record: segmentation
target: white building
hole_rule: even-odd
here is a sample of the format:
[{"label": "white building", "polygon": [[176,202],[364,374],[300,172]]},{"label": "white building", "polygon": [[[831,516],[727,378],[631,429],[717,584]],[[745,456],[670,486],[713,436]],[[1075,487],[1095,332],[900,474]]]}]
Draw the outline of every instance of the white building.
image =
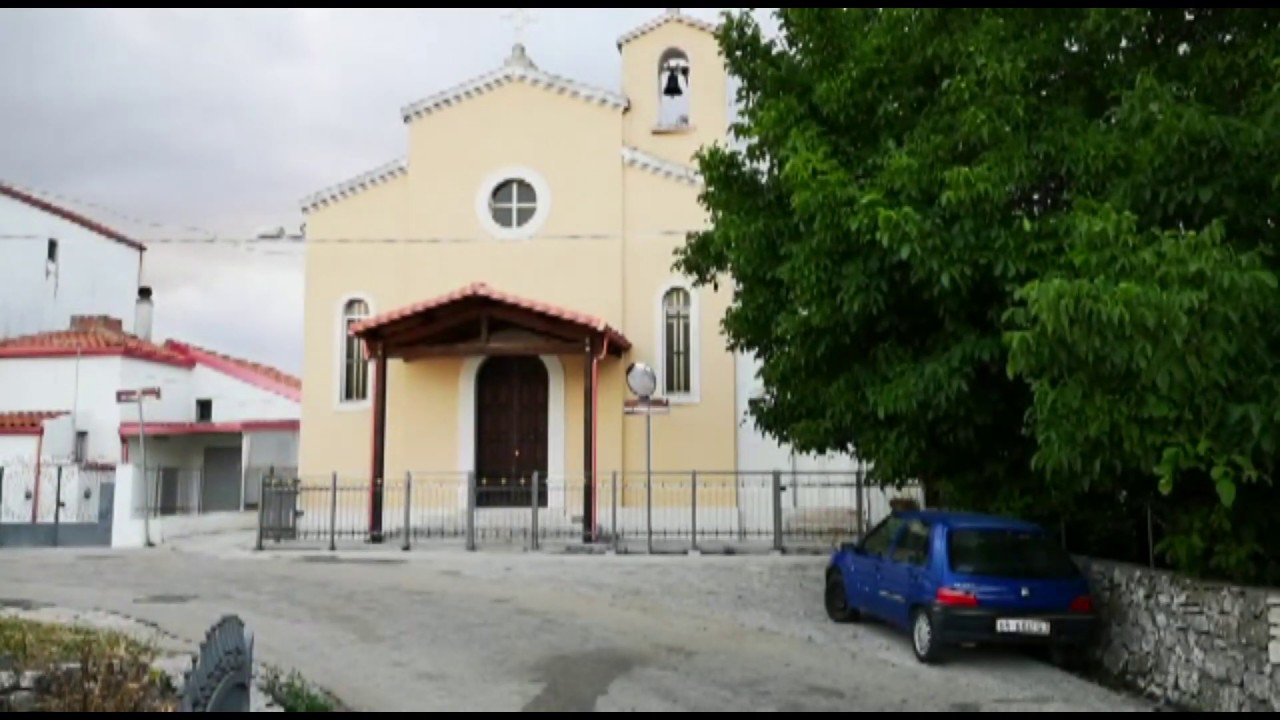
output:
[{"label": "white building", "polygon": [[[273,466],[288,473],[295,463],[300,414],[301,381],[272,368],[172,340],[156,344],[147,339],[147,320],[140,321],[141,336],[123,333],[121,320],[103,316],[75,316],[67,329],[0,340],[0,466],[5,468],[0,500],[5,520],[52,515],[38,495],[55,479],[46,476],[56,467],[65,474],[83,467],[110,468],[125,462],[140,467],[145,438],[146,465],[155,485],[150,504],[162,515],[244,510],[258,503],[261,476]],[[158,388],[160,397],[145,397],[141,406],[117,401],[117,391]],[[150,305],[149,289],[142,288],[140,306]]]},{"label": "white building", "polygon": [[83,215],[6,184],[0,183],[0,270],[0,339],[66,328],[74,315],[104,314],[125,319],[131,331],[134,298],[141,281],[144,245]]},{"label": "white building", "polygon": [[[151,342],[152,291],[139,285],[143,245],[82,215],[12,187],[0,184],[0,325],[0,523],[52,521],[60,499],[59,520],[91,522],[99,519],[98,485],[113,478],[116,466],[143,464],[143,436],[150,489],[137,493],[140,513],[143,502],[162,515],[239,511],[258,504],[262,474],[274,467],[288,473],[296,464],[301,388],[299,379],[270,367],[173,340]],[[159,387],[159,398],[145,397],[143,407],[117,401],[117,391]]]}]

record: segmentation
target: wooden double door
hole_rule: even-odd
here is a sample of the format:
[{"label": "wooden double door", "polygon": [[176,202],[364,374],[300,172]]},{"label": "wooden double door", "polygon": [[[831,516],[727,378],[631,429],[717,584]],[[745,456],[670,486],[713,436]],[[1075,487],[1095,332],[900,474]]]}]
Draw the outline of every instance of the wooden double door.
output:
[{"label": "wooden double door", "polygon": [[543,361],[538,356],[494,356],[484,361],[477,377],[475,464],[477,479],[477,507],[532,507],[532,484],[535,473],[540,480],[538,498],[540,507],[548,505],[545,484],[548,467],[548,431],[549,377]]}]

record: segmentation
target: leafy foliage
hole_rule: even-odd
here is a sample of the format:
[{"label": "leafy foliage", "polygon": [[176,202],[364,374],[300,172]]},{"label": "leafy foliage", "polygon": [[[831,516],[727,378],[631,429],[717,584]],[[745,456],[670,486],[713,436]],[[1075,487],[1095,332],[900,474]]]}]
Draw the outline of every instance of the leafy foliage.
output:
[{"label": "leafy foliage", "polygon": [[155,647],[119,633],[81,627],[0,617],[0,658],[12,664],[11,677],[18,677],[26,673],[37,673],[41,678],[31,703],[35,710],[49,712],[170,712],[177,707],[177,693],[166,675],[152,668],[158,652]]},{"label": "leafy foliage", "polygon": [[272,666],[264,667],[264,672],[260,684],[261,689],[285,712],[341,712],[340,705],[330,694],[312,685],[295,670],[286,673],[279,668]]},{"label": "leafy foliage", "polygon": [[765,394],[751,404],[759,428],[804,450],[852,450],[871,460],[883,483],[918,478],[945,491],[948,503],[1017,514],[1071,528],[1069,536],[1112,549],[1134,536],[1159,535],[1161,556],[1183,570],[1255,581],[1277,571],[1280,539],[1262,532],[1280,504],[1273,480],[1280,416],[1280,304],[1275,211],[1280,169],[1280,11],[1267,9],[788,8],[778,11],[779,37],[768,40],[749,13],[727,15],[719,39],[729,70],[741,81],[735,146],[706,148],[698,158],[712,230],[690,236],[675,265],[704,285],[733,277],[735,299],[722,322],[731,346],[759,357]]}]

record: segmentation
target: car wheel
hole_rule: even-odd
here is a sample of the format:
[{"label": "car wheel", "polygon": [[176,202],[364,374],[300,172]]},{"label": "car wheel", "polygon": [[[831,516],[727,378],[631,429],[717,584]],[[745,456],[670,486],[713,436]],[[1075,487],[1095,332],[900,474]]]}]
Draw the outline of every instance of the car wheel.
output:
[{"label": "car wheel", "polygon": [[824,604],[828,616],[833,622],[844,623],[852,622],[859,619],[859,612],[849,605],[844,580],[839,570],[827,573],[824,597]]},{"label": "car wheel", "polygon": [[928,664],[938,663],[941,658],[941,644],[937,639],[931,613],[925,608],[918,608],[913,612],[911,636],[913,651],[920,662]]}]

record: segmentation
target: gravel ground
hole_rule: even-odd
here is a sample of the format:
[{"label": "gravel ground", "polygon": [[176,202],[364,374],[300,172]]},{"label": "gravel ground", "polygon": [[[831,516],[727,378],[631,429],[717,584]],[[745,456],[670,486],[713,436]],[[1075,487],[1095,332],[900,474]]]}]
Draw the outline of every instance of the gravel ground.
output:
[{"label": "gravel ground", "polygon": [[1152,711],[1151,705],[1115,693],[1012,653],[970,652],[939,668],[916,663],[906,638],[876,625],[836,626],[826,620],[821,603],[822,558],[770,556],[702,557],[599,556],[493,550],[467,554],[451,547],[329,553],[291,551],[250,553],[251,539],[230,535],[147,551],[97,552],[56,550],[7,552],[0,569],[0,604],[35,601],[73,608],[99,608],[150,622],[194,643],[223,612],[239,613],[254,630],[259,661],[296,668],[359,711],[833,711],[1067,712]]}]

